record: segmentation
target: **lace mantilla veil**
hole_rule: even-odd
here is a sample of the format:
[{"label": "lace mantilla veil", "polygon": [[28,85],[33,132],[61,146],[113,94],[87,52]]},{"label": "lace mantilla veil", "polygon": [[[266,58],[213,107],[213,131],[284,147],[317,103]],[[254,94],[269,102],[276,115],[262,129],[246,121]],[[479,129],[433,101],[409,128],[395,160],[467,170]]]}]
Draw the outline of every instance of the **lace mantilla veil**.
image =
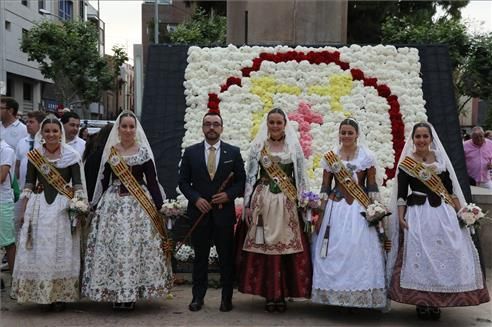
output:
[{"label": "lace mantilla veil", "polygon": [[57,117],[52,114],[48,114],[43,120],[40,125],[40,127],[34,138],[34,148],[40,151],[44,155],[43,141],[42,132],[43,126],[51,121],[57,121],[60,123],[61,133],[61,138],[60,142],[61,146],[61,158],[53,164],[58,168],[65,168],[70,166],[76,163],[79,164],[80,174],[82,185],[82,189],[76,190],[76,194],[78,193],[82,198],[87,199],[86,179],[85,178],[84,166],[80,155],[77,151],[70,146],[66,144],[65,133],[63,125]]},{"label": "lace mantilla veil", "polygon": [[104,148],[98,173],[92,203],[93,206],[97,205],[102,195],[103,191],[102,181],[104,176],[105,165],[109,158],[111,152],[111,148],[120,142],[120,139],[118,133],[118,129],[120,125],[122,117],[130,115],[131,117],[135,118],[136,124],[136,141],[140,148],[144,148],[153,162],[157,180],[162,196],[163,200],[165,200],[165,193],[158,180],[155,159],[150,145],[143,129],[139,121],[133,112],[129,111],[123,111],[118,117],[112,128]]},{"label": "lace mantilla veil", "polygon": [[[260,126],[259,130],[252,143],[251,146],[246,169],[246,181],[244,197],[244,206],[246,207],[249,203],[257,177],[259,169],[259,162],[262,150],[269,136],[268,135],[267,118],[268,114],[266,114]],[[292,161],[294,165],[294,169],[296,188],[299,196],[304,191],[309,189],[305,166],[305,158],[295,130],[285,114],[286,123],[285,130],[285,142]]]},{"label": "lace mantilla veil", "polygon": [[[392,248],[388,255],[387,268],[388,283],[390,282],[397,256],[399,240],[399,228],[398,207],[397,203],[398,197],[398,182],[397,184],[399,170],[397,166],[396,173],[394,179],[391,195],[389,203],[389,208],[392,213],[389,220],[388,229],[389,236],[392,241]],[[432,142],[430,146],[431,150],[436,154],[436,162],[435,166],[439,174],[444,171],[448,171],[452,182],[453,194],[458,198],[459,202],[462,207],[466,205],[465,199],[452,164],[441,142],[437,133],[432,124],[425,122],[430,128],[432,133]],[[398,162],[398,167],[406,156],[410,156],[414,151],[414,143],[411,134],[407,138],[405,144]]]}]

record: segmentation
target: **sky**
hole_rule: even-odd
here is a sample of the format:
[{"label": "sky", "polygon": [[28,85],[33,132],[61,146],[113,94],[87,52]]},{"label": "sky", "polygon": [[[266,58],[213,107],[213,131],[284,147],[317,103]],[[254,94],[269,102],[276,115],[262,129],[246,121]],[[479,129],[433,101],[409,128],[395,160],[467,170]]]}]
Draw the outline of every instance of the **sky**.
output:
[{"label": "sky", "polygon": [[[140,44],[142,31],[141,28],[141,8],[142,0],[99,0],[100,14],[101,19],[105,22],[106,33],[106,38],[105,53],[112,54],[111,48],[115,45],[119,45],[126,49],[131,61],[133,62],[133,44]],[[462,15],[465,21],[469,22],[471,28],[469,32],[492,32],[492,0],[481,0],[479,1],[471,1],[467,7],[462,10]],[[98,0],[91,0],[89,1],[97,10],[98,4]]]}]

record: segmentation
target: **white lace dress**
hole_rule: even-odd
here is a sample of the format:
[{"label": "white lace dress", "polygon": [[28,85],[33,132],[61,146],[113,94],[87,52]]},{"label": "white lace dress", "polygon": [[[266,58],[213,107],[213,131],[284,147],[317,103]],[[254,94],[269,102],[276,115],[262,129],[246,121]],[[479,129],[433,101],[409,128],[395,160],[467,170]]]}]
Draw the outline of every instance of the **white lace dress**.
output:
[{"label": "white lace dress", "polygon": [[[121,182],[112,175],[113,179],[108,188],[101,197],[96,210],[96,214],[92,221],[85,258],[85,266],[82,283],[82,294],[95,301],[122,302],[134,302],[141,298],[161,297],[167,294],[172,284],[172,269],[167,265],[161,246],[161,241],[152,224],[147,214],[136,199],[128,193],[120,194]],[[139,171],[147,177],[147,185],[141,185],[149,198],[154,192],[153,200],[157,191],[157,183],[153,183],[149,175],[155,174],[154,166],[149,154],[144,148],[140,148],[137,154],[123,157],[137,179],[141,180],[142,175],[135,172]]]},{"label": "white lace dress", "polygon": [[[80,248],[80,231],[77,227],[75,234],[71,234],[71,226],[68,214],[69,199],[65,196],[57,193],[53,201],[48,202],[44,191],[37,193],[33,193],[28,200],[24,216],[24,223],[20,231],[12,282],[12,293],[19,303],[29,303],[49,304],[55,302],[73,302],[79,300]],[[36,181],[46,188],[51,186],[45,181],[30,162],[28,168],[28,175],[36,174],[38,179],[32,178],[26,183],[26,187],[34,188]],[[57,161],[51,161],[53,165],[58,168],[61,174],[65,177],[80,169],[78,163],[62,169],[57,167]],[[32,227],[32,249],[26,247],[29,223]],[[80,173],[74,182],[80,188]]]},{"label": "white lace dress", "polygon": [[[313,246],[313,273],[312,302],[338,306],[369,308],[383,308],[387,306],[385,280],[385,266],[383,250],[374,227],[370,227],[361,213],[364,209],[355,198],[350,206],[343,197],[339,202],[329,200],[326,206],[324,216],[319,235],[315,238]],[[356,157],[350,161],[343,161],[347,168],[353,171],[353,179],[357,180],[356,172],[363,171],[375,165],[372,155],[359,148]],[[330,224],[330,230],[327,257],[321,257],[322,242],[328,223]],[[323,160],[324,169],[330,171],[328,164]]]}]

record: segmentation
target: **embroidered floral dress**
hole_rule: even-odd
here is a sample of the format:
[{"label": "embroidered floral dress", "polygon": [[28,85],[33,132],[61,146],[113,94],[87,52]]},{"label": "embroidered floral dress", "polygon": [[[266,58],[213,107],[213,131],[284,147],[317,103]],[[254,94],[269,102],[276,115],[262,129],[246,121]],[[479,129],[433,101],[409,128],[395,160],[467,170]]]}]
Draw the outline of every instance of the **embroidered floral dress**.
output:
[{"label": "embroidered floral dress", "polygon": [[[166,265],[165,257],[161,248],[161,241],[147,214],[138,201],[130,194],[113,173],[107,162],[104,171],[103,188],[104,192],[97,206],[96,214],[92,221],[85,258],[85,267],[83,277],[82,294],[95,301],[126,302],[134,302],[139,299],[166,296],[172,284],[172,272],[170,267]],[[156,178],[154,164],[145,148],[141,147],[135,155],[123,156],[132,173],[147,194],[153,201],[157,208],[162,207],[163,199]]]},{"label": "embroidered floral dress", "polygon": [[[313,246],[313,271],[312,302],[340,306],[368,308],[383,308],[387,306],[385,280],[385,266],[383,250],[378,238],[376,229],[369,226],[367,221],[361,214],[365,209],[355,198],[350,204],[343,196],[337,183],[327,202],[319,235],[315,238]],[[354,181],[358,183],[365,188],[368,169],[375,166],[375,162],[371,153],[359,147],[353,160],[343,162],[348,169],[352,172]],[[321,256],[322,245],[328,223],[330,226],[328,248],[326,257]],[[323,158],[322,163],[325,170],[331,172],[328,164]]]},{"label": "embroidered floral dress", "polygon": [[[68,214],[69,198],[57,192],[55,188],[51,186],[33,164],[28,161],[25,189],[33,191],[27,203],[17,248],[16,260],[12,280],[12,293],[19,303],[32,302],[30,303],[49,304],[55,302],[73,302],[79,300],[80,256],[80,232],[79,227],[73,235]],[[50,162],[67,183],[71,184],[76,191],[82,190],[80,158],[73,150],[68,149],[68,145],[63,147],[61,159]],[[27,246],[29,237],[32,241],[32,248]],[[28,236],[29,225],[31,224],[32,236]]]},{"label": "embroidered floral dress", "polygon": [[[302,230],[303,227],[298,213],[296,204],[287,197],[259,164],[259,177],[251,197],[252,223],[247,230],[244,238],[239,237],[242,249],[239,253],[240,258],[239,271],[239,292],[258,295],[273,300],[282,299],[286,297],[310,297],[312,275],[308,241]],[[294,185],[294,165],[288,152],[271,153],[272,160],[278,163],[279,167],[291,178]],[[258,225],[263,225],[264,235],[264,244],[257,244],[255,239]]]},{"label": "embroidered floral dress", "polygon": [[[399,168],[398,177],[398,202],[406,203],[407,207],[406,218],[408,226],[404,233],[400,233],[399,244],[394,244],[397,248],[398,252],[390,286],[389,295],[392,300],[403,303],[439,307],[476,305],[489,301],[489,296],[480,267],[479,257],[468,230],[460,227],[456,214],[455,209],[446,203],[417,178]],[[427,166],[435,170],[449,194],[453,194],[453,186],[448,172],[442,164],[437,162]],[[411,193],[407,194],[410,187]]]}]

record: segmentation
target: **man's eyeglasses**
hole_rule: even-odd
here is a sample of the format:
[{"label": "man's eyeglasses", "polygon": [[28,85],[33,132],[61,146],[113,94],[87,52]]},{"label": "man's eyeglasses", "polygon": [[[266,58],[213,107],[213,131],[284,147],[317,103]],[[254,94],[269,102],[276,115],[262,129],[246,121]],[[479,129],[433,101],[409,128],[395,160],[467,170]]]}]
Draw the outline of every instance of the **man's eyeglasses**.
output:
[{"label": "man's eyeglasses", "polygon": [[218,128],[222,126],[222,124],[217,122],[212,123],[208,122],[205,123],[204,122],[202,126],[205,127],[209,128],[211,127]]}]

